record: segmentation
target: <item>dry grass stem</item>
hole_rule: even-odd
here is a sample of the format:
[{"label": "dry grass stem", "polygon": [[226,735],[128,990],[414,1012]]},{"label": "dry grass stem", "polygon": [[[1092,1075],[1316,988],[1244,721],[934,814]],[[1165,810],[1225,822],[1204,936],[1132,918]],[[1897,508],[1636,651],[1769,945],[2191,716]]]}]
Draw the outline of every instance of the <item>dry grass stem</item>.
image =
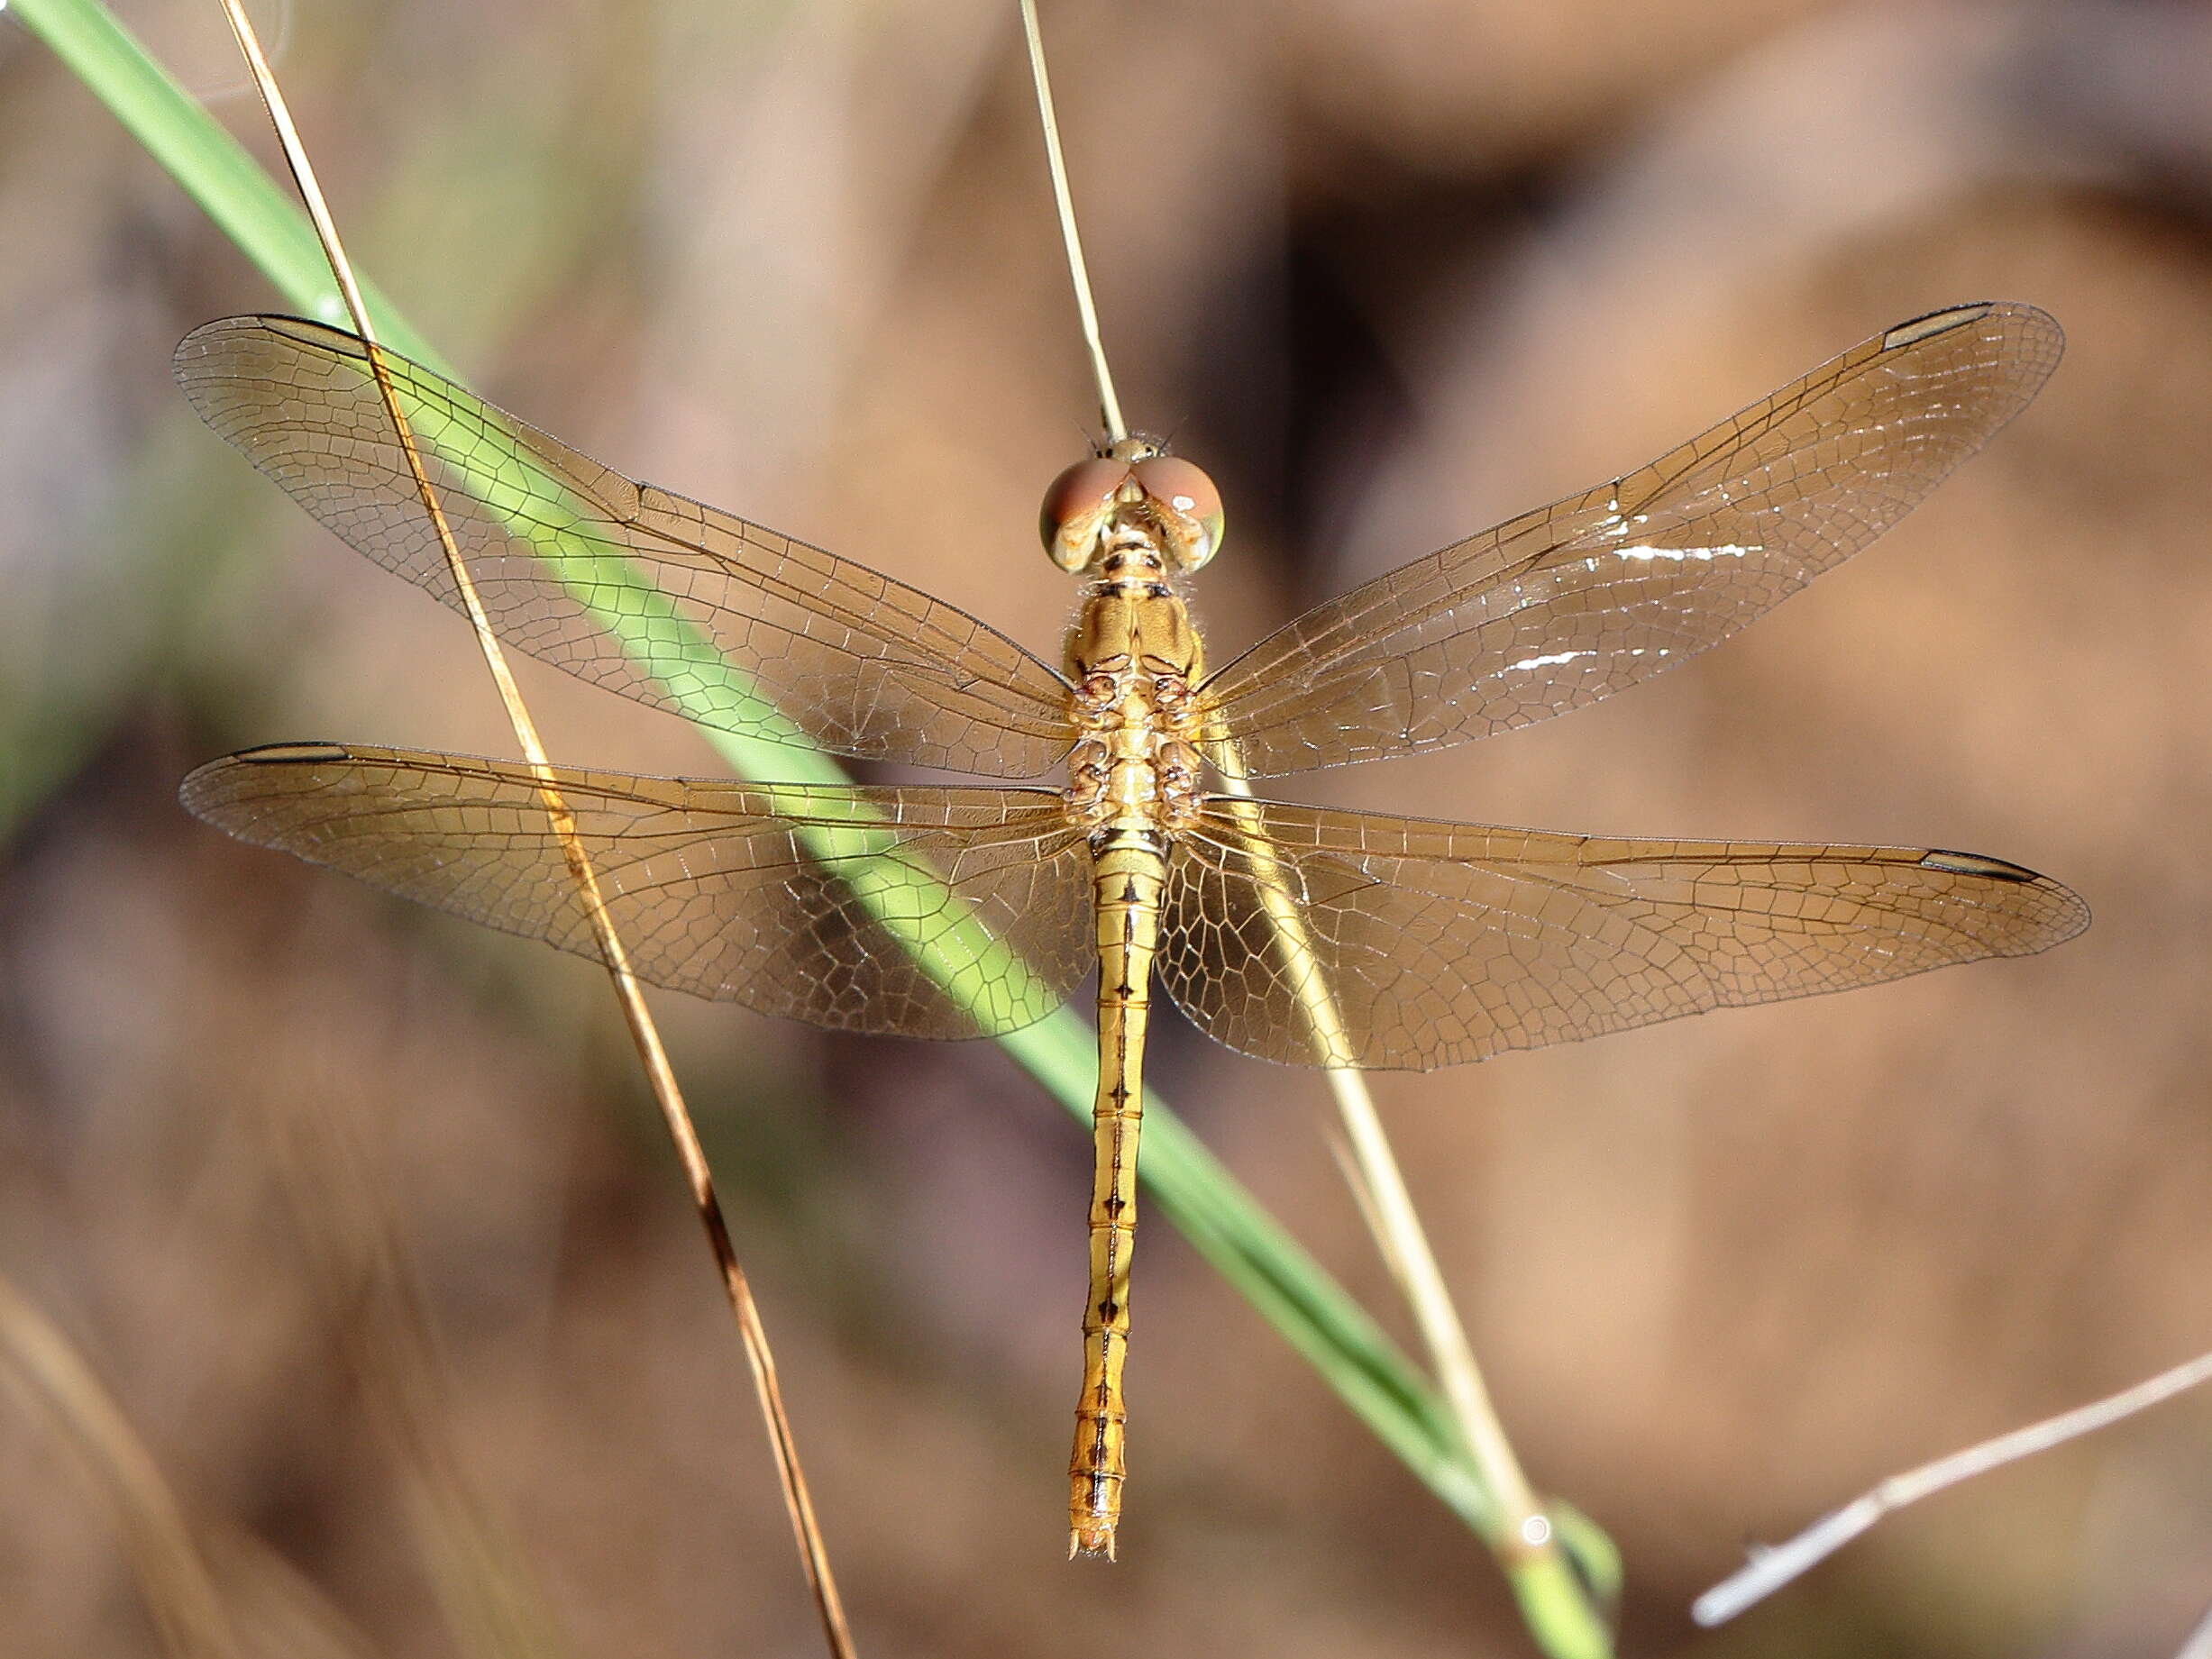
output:
[{"label": "dry grass stem", "polygon": [[[1461,1436],[1485,1479],[1495,1509],[1488,1542],[1509,1574],[1530,1563],[1550,1563],[1558,1550],[1554,1528],[1544,1514],[1499,1419],[1362,1073],[1346,1064],[1331,1063],[1325,1071],[1343,1129],[1337,1159],[1351,1185],[1357,1207],[1411,1310]],[[1316,1057],[1325,1062],[1348,1059],[1353,1052],[1339,1009],[1305,934],[1303,915],[1286,884],[1270,880],[1264,840],[1255,835],[1255,869],[1286,976],[1299,989]],[[1225,793],[1248,800],[1252,797],[1233,748],[1222,746],[1215,755]]]},{"label": "dry grass stem", "polygon": [[238,1659],[242,1652],[230,1618],[179,1507],[151,1454],[105,1388],[65,1335],[8,1281],[0,1277],[0,1381],[32,1412],[47,1420],[112,1512],[164,1646],[177,1659]]},{"label": "dry grass stem", "polygon": [[2191,1634],[2177,1659],[2212,1659],[2212,1610],[2208,1612]]},{"label": "dry grass stem", "polygon": [[1020,9],[1057,214],[1085,342],[1099,397],[1102,422],[1111,441],[1119,442],[1129,435],[1110,371],[1072,200],[1041,38],[1035,0],[1020,0]]},{"label": "dry grass stem", "polygon": [[240,0],[223,0],[342,293],[426,513],[433,523],[479,644],[526,761],[539,779],[541,798],[578,886],[635,1045],[677,1151],[742,1335],[771,1436],[797,1545],[831,1654],[843,1659],[855,1651],[784,1408],[767,1339],[720,1208],[705,1155],[658,1032],[603,900],[599,883],[554,779],[550,762],[448,524],[371,330],[368,314],[309,160]]},{"label": "dry grass stem", "polygon": [[[1462,1438],[1482,1471],[1497,1509],[1492,1546],[1508,1564],[1555,1553],[1554,1536],[1507,1440],[1361,1074],[1339,1063],[1327,1071],[1340,1115],[1349,1159],[1340,1158],[1357,1203],[1410,1307]],[[1066,173],[1034,0],[1019,0],[1031,72],[1066,257],[1108,434],[1115,442],[1127,435],[1103,346]],[[1303,935],[1303,917],[1288,890],[1266,883],[1264,868],[1262,891],[1288,975],[1301,989],[1317,1058],[1325,1062],[1350,1054],[1339,1012]],[[1230,749],[1215,754],[1227,792],[1250,798]]]},{"label": "dry grass stem", "polygon": [[1430,1363],[1471,1453],[1485,1475],[1499,1509],[1498,1536],[1504,1549],[1541,1552],[1552,1547],[1552,1531],[1504,1432],[1467,1337],[1361,1072],[1333,1067],[1326,1075],[1338,1108],[1362,1213],[1412,1313]]},{"label": "dry grass stem", "polygon": [[[1942,1490],[2116,1422],[2212,1379],[2212,1354],[2206,1354],[2108,1397],[1993,1438],[1888,1479],[1779,1545],[1757,1547],[1746,1567],[1697,1598],[1691,1611],[1699,1624],[1710,1627],[1726,1621],[1785,1585],[1895,1511]],[[2212,1651],[2212,1637],[2200,1629],[2186,1659],[2201,1659]]]},{"label": "dry grass stem", "polygon": [[8,1281],[0,1278],[0,1387],[46,1424],[113,1515],[163,1646],[178,1659],[238,1659],[244,1654],[282,1654],[288,1659],[374,1659],[375,1648],[294,1565],[255,1536],[228,1526],[187,1522],[182,1508],[123,1411],[64,1333]]},{"label": "dry grass stem", "polygon": [[384,1185],[370,1176],[349,1126],[310,1089],[304,1106],[289,1092],[272,1102],[265,1117],[275,1167],[281,1171],[307,1269],[317,1282],[319,1306],[334,1310],[337,1335],[368,1418],[383,1438],[404,1480],[413,1532],[455,1647],[471,1659],[558,1659],[572,1651],[515,1540],[475,1490],[448,1436],[445,1372],[414,1274],[382,1202]]},{"label": "dry grass stem", "polygon": [[301,1570],[261,1538],[233,1527],[212,1527],[201,1524],[199,1540],[224,1587],[245,1649],[250,1654],[280,1655],[282,1659],[379,1659],[376,1646]]}]

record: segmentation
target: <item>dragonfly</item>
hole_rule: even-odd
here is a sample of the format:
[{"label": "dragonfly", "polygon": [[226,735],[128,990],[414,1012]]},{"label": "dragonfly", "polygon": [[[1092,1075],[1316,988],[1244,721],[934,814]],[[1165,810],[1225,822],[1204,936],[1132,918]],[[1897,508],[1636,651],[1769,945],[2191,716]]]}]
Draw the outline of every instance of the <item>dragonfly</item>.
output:
[{"label": "dragonfly", "polygon": [[[1421,1071],[1713,1010],[1871,984],[1961,962],[2037,953],[2079,933],[2089,912],[2068,887],[2002,859],[1936,848],[1605,838],[1310,807],[1254,797],[1249,780],[1440,748],[1522,727],[1649,679],[1721,641],[1876,539],[2028,403],[2058,361],[2061,332],[2036,307],[1989,301],[1945,308],[1879,333],[1641,469],[1457,542],[1305,612],[1216,668],[1188,609],[1190,581],[1223,544],[1223,506],[1203,471],[1150,438],[1108,442],[1052,482],[1039,520],[1051,561],[1078,580],[1081,604],[1056,666],[968,614],[887,575],[602,466],[416,364],[380,352],[491,625],[505,643],[597,684],[740,736],[998,779],[979,785],[782,783],[657,778],[334,743],[264,745],[198,768],[181,787],[187,808],[232,834],[489,925],[597,958],[599,941],[545,796],[555,785],[640,979],[830,1029],[938,1039],[1005,1034],[1046,1016],[1096,971],[1099,1054],[1083,1374],[1070,1471],[1071,1553],[1114,1554],[1127,1472],[1124,1390],[1146,1035],[1155,985],[1202,1031],[1242,1053],[1291,1064]],[[211,426],[342,539],[457,609],[463,605],[357,337],[310,321],[252,315],[203,325],[178,348],[177,378]]]}]

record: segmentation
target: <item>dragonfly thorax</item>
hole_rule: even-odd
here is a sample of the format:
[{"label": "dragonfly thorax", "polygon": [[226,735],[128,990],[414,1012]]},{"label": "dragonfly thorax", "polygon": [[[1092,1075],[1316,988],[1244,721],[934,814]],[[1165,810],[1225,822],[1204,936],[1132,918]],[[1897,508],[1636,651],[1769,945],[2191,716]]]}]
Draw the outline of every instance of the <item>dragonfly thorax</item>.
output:
[{"label": "dragonfly thorax", "polygon": [[1193,689],[1203,670],[1201,644],[1183,601],[1157,575],[1158,550],[1140,544],[1106,556],[1110,571],[1117,556],[1154,573],[1147,579],[1106,575],[1092,588],[1068,639],[1067,669],[1074,687],[1069,713],[1079,738],[1071,757],[1070,810],[1096,829],[1122,828],[1170,832],[1185,826],[1197,810],[1200,757],[1192,737],[1197,713]]}]

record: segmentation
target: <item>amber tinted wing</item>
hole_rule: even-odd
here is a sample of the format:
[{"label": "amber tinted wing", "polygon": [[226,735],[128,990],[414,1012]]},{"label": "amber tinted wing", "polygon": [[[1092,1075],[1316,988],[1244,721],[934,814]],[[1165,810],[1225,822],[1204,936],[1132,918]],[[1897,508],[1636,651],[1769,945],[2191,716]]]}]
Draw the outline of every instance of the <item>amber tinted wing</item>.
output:
[{"label": "amber tinted wing", "polygon": [[[1065,682],[1037,658],[965,613],[856,564],[605,468],[420,367],[386,353],[399,396],[496,631],[509,644],[635,698],[745,735],[989,775],[1032,777],[1054,768],[1070,746]],[[284,317],[239,317],[201,326],[178,346],[174,371],[195,408],[215,431],[356,550],[458,608],[459,598],[355,336],[315,324]]]},{"label": "amber tinted wing", "polygon": [[[553,769],[559,791],[573,816],[635,971],[646,981],[832,1028],[927,1037],[970,1036],[1018,1029],[1057,1007],[1093,961],[1087,845],[1054,792],[1021,788],[765,787]],[[197,769],[181,789],[187,808],[239,838],[351,874],[392,892],[597,960],[595,934],[531,769],[520,763],[363,747],[304,744],[251,751]]]},{"label": "amber tinted wing", "polygon": [[1218,672],[1201,690],[1211,733],[1240,746],[1243,775],[1264,776],[1443,746],[1519,726],[1607,696],[1714,645],[1878,537],[2025,405],[2058,362],[2063,337],[2049,315],[2024,305],[1979,303],[1902,324],[1851,351],[1635,473],[1522,516],[1376,579],[1293,621]]},{"label": "amber tinted wing", "polygon": [[[1214,798],[1173,854],[1158,973],[1168,991],[1201,1028],[1234,1049],[1281,1062],[1316,1063],[1315,998],[1326,996],[1345,1041],[1339,1064],[1426,1070],[1710,1010],[1868,985],[1958,962],[2045,950],[2087,925],[2087,907],[2067,888],[2003,861],[1927,849],[1612,840]],[[1308,948],[1302,960],[1285,949],[1269,913],[1268,887],[1287,895]]]}]

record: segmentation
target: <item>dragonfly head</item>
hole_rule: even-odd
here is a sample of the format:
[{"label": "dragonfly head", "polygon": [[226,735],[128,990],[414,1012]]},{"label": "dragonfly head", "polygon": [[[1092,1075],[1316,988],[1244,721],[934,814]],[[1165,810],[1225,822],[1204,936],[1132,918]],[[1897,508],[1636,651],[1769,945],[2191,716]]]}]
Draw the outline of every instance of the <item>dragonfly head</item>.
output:
[{"label": "dragonfly head", "polygon": [[1043,498],[1039,530],[1048,554],[1058,567],[1072,573],[1102,570],[1111,551],[1126,555],[1140,545],[1154,549],[1168,572],[1183,574],[1202,568],[1219,548],[1225,524],[1218,490],[1200,468],[1167,453],[1162,441],[1137,435],[1116,442],[1105,453],[1073,465],[1056,478]]}]

